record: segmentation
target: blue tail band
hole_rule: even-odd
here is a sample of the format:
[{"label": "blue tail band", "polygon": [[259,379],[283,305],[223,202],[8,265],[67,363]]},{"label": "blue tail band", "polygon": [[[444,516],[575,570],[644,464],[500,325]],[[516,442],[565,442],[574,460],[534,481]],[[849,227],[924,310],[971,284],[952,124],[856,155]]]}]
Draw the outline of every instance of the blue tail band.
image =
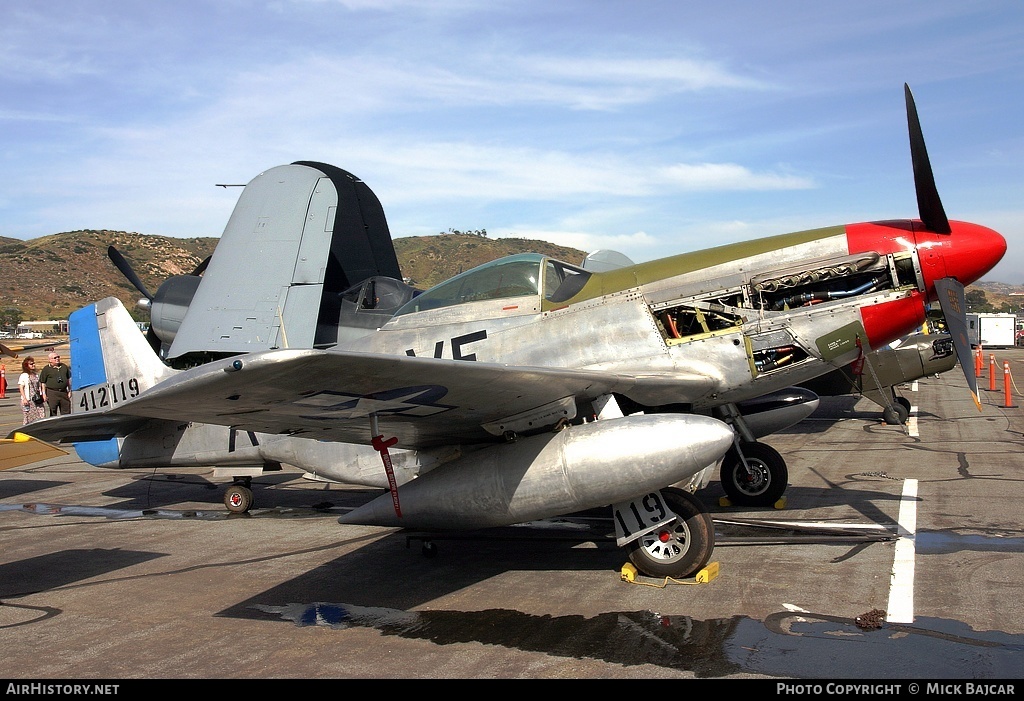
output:
[{"label": "blue tail band", "polygon": [[[69,317],[69,332],[70,354],[72,358],[72,387],[77,390],[96,385],[104,385],[107,379],[99,333],[95,305],[91,304],[75,311]],[[73,443],[76,452],[83,461],[95,466],[116,466],[119,459],[119,443],[116,437],[107,440],[93,441],[80,441]]]},{"label": "blue tail band", "polygon": [[73,359],[72,372],[72,387],[76,390],[95,385],[105,384],[107,379],[99,333],[95,305],[91,304],[74,312],[69,316],[70,346],[70,354]]}]

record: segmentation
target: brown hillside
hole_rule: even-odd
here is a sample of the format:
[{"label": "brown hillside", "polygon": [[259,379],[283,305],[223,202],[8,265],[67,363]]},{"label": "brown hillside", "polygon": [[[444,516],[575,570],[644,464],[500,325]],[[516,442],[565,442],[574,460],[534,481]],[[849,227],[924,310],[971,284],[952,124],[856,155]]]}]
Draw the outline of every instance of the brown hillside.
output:
[{"label": "brown hillside", "polygon": [[24,320],[66,319],[69,313],[89,303],[108,296],[117,296],[134,315],[137,300],[142,296],[111,263],[107,256],[107,247],[112,244],[126,257],[150,292],[154,292],[167,276],[191,272],[213,249],[218,239],[212,238],[181,239],[135,233],[100,230],[84,230],[57,234],[30,240],[0,239],[0,308],[14,307],[20,309]]},{"label": "brown hillside", "polygon": [[541,241],[519,238],[508,238],[492,239],[471,234],[442,234],[438,235],[400,238],[393,239],[402,272],[412,285],[421,289],[426,289],[459,273],[498,258],[518,253],[533,252],[551,256],[572,264],[580,264],[586,254],[576,249],[556,245]]},{"label": "brown hillside", "polygon": [[[168,276],[191,273],[213,251],[219,239],[213,237],[185,239],[102,230],[83,230],[57,234],[27,241],[0,237],[0,310],[13,307],[21,310],[23,320],[66,319],[71,312],[87,304],[109,296],[117,296],[138,319],[143,320],[146,314],[136,309],[136,303],[142,296],[109,260],[106,249],[112,244],[127,259],[150,293],[154,293]],[[551,255],[572,263],[580,263],[585,254],[578,250],[526,239],[491,239],[470,234],[446,234],[437,236],[395,238],[394,244],[403,274],[422,290],[457,273],[493,259],[514,253],[533,252]]]}]

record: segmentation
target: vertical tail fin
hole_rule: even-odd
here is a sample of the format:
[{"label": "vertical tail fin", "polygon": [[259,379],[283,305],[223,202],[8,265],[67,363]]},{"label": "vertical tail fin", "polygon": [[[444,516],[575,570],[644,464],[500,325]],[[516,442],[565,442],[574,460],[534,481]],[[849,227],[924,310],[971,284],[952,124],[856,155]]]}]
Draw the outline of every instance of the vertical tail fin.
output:
[{"label": "vertical tail fin", "polygon": [[74,390],[73,413],[102,411],[133,397],[175,373],[159,359],[128,312],[117,298],[109,297],[72,313],[69,318],[70,348],[72,363],[72,386]]}]

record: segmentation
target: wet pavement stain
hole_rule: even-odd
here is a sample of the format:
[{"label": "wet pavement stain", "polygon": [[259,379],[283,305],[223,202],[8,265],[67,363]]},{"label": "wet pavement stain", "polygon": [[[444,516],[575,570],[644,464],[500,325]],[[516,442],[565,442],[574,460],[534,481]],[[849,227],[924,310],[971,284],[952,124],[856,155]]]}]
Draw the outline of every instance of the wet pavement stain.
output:
[{"label": "wet pavement stain", "polygon": [[578,659],[589,658],[625,665],[647,664],[693,672],[696,677],[707,678],[747,673],[793,678],[825,678],[848,677],[893,678],[926,677],[931,679],[1018,678],[1024,635],[974,631],[961,622],[922,618],[915,625],[885,624],[865,631],[855,620],[793,612],[774,614],[763,622],[741,616],[701,621],[686,616],[657,614],[648,611],[604,613],[588,619],[582,616],[541,616],[503,609],[476,611],[412,611],[324,602],[278,606],[257,604],[250,607],[302,626],[323,626],[338,629],[357,627],[373,628],[385,635],[427,640],[439,645],[473,642]]},{"label": "wet pavement stain", "polygon": [[493,609],[473,612],[451,611],[430,611],[420,612],[319,602],[281,606],[253,605],[254,609],[277,615],[300,626],[324,626],[340,629],[355,627],[373,628],[386,635],[428,640],[438,645],[473,642],[572,658],[589,658],[627,665],[650,664],[693,672],[700,677],[715,677],[737,673],[743,670],[721,653],[722,645],[738,619],[726,619],[704,622],[681,616],[662,616],[649,612],[607,613],[594,617],[533,615],[505,609]]},{"label": "wet pavement stain", "polygon": [[915,547],[917,552],[921,554],[940,554],[960,552],[965,550],[1016,553],[1024,553],[1024,538],[1012,536],[973,534],[961,534],[949,532],[925,531],[919,531],[915,537]]}]

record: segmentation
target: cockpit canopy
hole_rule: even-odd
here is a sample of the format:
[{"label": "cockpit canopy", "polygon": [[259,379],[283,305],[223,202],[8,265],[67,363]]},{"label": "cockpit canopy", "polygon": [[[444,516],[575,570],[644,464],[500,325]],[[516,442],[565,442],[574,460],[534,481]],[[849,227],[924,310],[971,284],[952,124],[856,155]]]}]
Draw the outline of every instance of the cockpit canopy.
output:
[{"label": "cockpit canopy", "polygon": [[[339,308],[337,322],[324,329],[320,336],[329,338],[329,342],[317,347],[328,347],[337,343],[343,343],[365,335],[383,326],[396,310],[415,296],[419,291],[397,279],[381,276],[373,276],[341,293],[338,297]],[[333,332],[333,337],[329,337],[329,332]]]},{"label": "cockpit canopy", "polygon": [[437,285],[411,300],[396,312],[395,316],[485,300],[543,295],[545,300],[552,302],[560,302],[568,300],[580,290],[592,274],[580,268],[534,253],[526,253],[506,257],[489,262],[465,272]]}]

